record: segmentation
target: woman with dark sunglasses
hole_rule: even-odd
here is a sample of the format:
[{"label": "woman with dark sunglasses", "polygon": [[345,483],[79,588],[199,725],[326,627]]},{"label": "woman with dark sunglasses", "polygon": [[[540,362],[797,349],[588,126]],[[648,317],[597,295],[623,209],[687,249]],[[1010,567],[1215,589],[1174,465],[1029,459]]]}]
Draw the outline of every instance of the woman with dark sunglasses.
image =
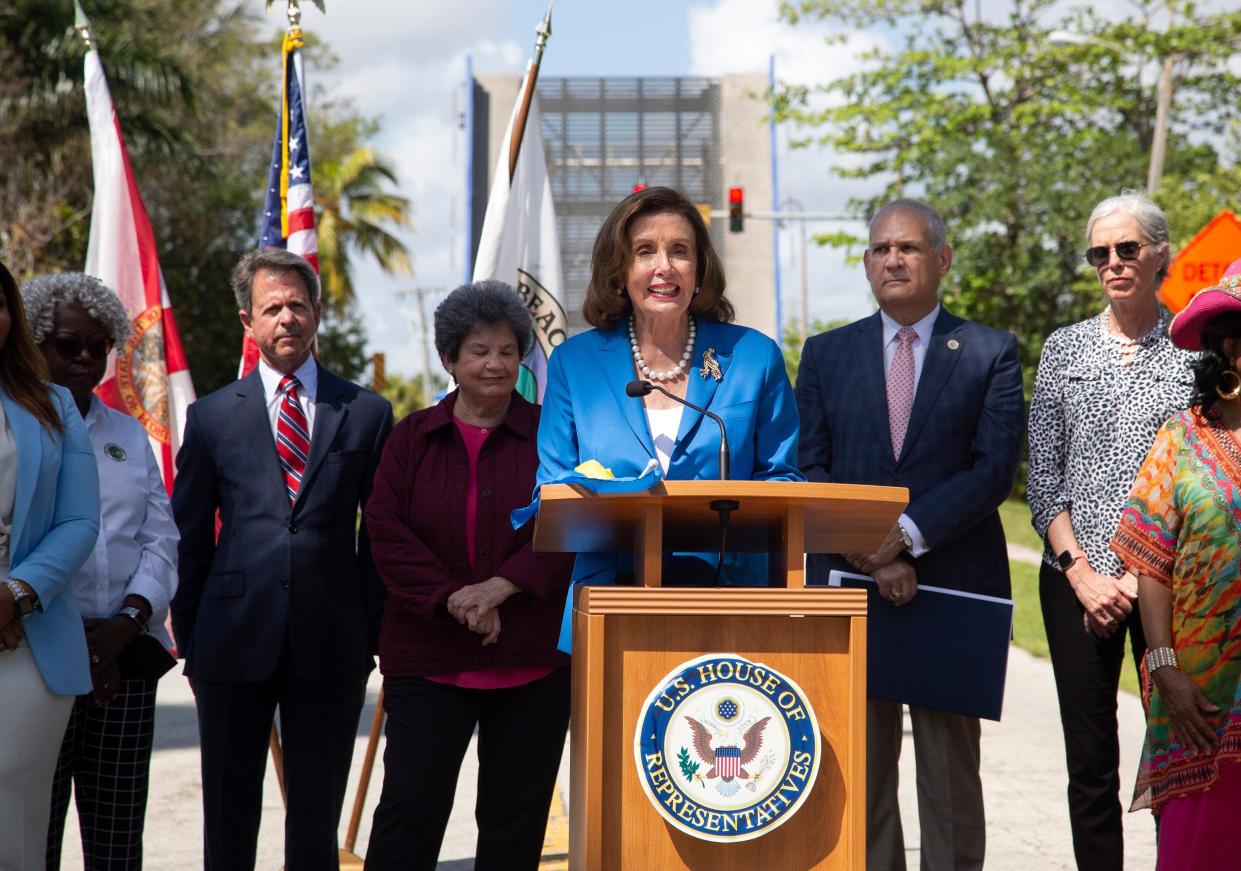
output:
[{"label": "woman with dark sunglasses", "polygon": [[52,792],[46,868],[59,868],[63,833],[71,790],[76,800],[85,869],[140,869],[158,670],[170,668],[174,660],[162,652],[172,644],[163,623],[177,582],[177,532],[162,477],[144,427],[131,416],[105,405],[94,392],[106,372],[108,353],[130,335],[129,317],[118,296],[98,280],[79,272],[36,277],[25,284],[27,310],[34,339],[46,360],[53,382],[68,390],[84,422],[101,484],[101,529],[92,554],[69,583],[82,615],[91,666],[92,690],[77,696],[61,744]]},{"label": "woman with dark sunglasses", "polygon": [[1030,412],[1028,493],[1033,525],[1046,542],[1040,574],[1040,599],[1058,693],[1069,779],[1068,798],[1076,861],[1080,869],[1121,869],[1123,862],[1122,808],[1119,799],[1119,750],[1116,695],[1127,635],[1135,664],[1140,663],[1146,649],[1137,603],[1137,580],[1109,548],[1130,489],[1159,428],[1170,415],[1186,407],[1193,391],[1192,355],[1172,345],[1168,330],[1171,317],[1155,296],[1171,262],[1168,221],[1162,211],[1146,197],[1130,192],[1099,202],[1088,220],[1086,260],[1095,270],[1107,306],[1098,315],[1055,331],[1044,343]]}]

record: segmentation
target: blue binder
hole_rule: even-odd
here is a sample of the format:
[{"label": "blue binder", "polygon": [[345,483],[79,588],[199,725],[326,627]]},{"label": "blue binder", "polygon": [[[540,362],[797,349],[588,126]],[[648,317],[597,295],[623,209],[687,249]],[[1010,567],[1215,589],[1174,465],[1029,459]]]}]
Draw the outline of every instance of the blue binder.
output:
[{"label": "blue binder", "polygon": [[900,608],[879,596],[876,584],[869,576],[832,570],[828,585],[868,589],[868,697],[1000,721],[1004,694],[1008,654],[1013,622],[1014,601],[919,584],[916,597]]}]

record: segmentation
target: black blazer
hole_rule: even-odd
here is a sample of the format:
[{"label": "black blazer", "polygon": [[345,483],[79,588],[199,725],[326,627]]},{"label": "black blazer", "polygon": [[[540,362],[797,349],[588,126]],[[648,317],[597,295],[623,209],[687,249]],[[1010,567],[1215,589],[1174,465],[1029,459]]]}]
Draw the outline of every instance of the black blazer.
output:
[{"label": "black blazer", "polygon": [[[344,681],[364,678],[373,666],[384,593],[372,563],[365,527],[358,525],[359,511],[366,503],[385,440],[393,425],[390,402],[319,367],[310,457],[297,501],[290,507],[258,371],[192,404],[188,412],[183,443],[178,454],[172,506],[180,534],[179,587],[171,606],[174,632],[190,678],[219,682],[264,680],[274,675],[288,639],[291,668],[304,680]],[[217,509],[221,525],[216,541]]]},{"label": "black blazer", "polygon": [[[1021,372],[1015,337],[941,311],[933,326],[900,458],[893,457],[888,416],[880,314],[808,339],[800,363],[796,394],[801,423],[799,463],[809,481],[903,486],[909,489],[910,501],[906,511],[925,538],[930,551],[914,561],[918,583],[1008,597],[1010,582],[1005,540],[997,509],[1012,488],[1023,439],[1024,413]],[[831,568],[852,571],[841,557],[811,557],[807,567],[812,583],[826,583]]]}]

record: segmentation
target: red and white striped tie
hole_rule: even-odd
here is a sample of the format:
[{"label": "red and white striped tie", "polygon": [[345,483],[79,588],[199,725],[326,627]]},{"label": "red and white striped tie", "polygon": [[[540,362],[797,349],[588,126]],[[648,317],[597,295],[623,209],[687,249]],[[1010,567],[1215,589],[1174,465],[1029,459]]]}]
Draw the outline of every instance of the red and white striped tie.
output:
[{"label": "red and white striped tie", "polygon": [[286,484],[290,503],[296,502],[310,450],[310,434],[306,416],[297,399],[297,392],[301,384],[295,376],[287,375],[280,380],[278,390],[282,395],[279,406],[276,433],[276,447]]}]

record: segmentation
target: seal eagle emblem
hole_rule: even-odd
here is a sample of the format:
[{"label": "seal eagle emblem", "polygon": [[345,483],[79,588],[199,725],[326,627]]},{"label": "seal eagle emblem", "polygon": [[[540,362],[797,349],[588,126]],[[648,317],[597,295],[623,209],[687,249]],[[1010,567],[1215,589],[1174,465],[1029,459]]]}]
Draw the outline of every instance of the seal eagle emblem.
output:
[{"label": "seal eagle emblem", "polygon": [[653,806],[668,823],[697,838],[723,842],[749,840],[771,831],[793,815],[813,788],[820,758],[821,738],[815,713],[801,689],[791,678],[764,664],[733,654],[711,654],[680,664],[653,688],[640,712],[635,732],[634,755],[642,786]]}]

